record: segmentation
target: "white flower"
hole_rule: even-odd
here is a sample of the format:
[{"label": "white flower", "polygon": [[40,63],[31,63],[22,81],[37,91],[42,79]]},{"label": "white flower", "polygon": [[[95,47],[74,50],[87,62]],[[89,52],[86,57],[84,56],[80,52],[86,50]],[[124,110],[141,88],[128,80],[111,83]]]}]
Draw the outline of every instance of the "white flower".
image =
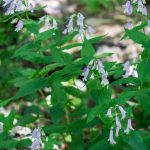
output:
[{"label": "white flower", "polygon": [[127,134],[129,134],[130,130],[134,130],[132,126],[131,119],[128,119],[127,127],[125,131],[123,131]]},{"label": "white flower", "polygon": [[60,150],[58,146],[59,145],[54,144],[53,146],[53,150]]},{"label": "white flower", "polygon": [[118,116],[116,114],[116,137],[120,136],[119,135],[119,132],[121,128],[121,124]]},{"label": "white flower", "polygon": [[111,106],[108,110],[106,115],[111,118],[112,116],[112,108]]},{"label": "white flower", "polygon": [[109,144],[115,145],[116,143],[115,139],[114,141],[113,132],[113,128],[111,126],[110,130],[109,139],[107,140],[111,143]]},{"label": "white flower", "polygon": [[21,30],[23,27],[23,21],[21,20],[19,20],[16,26],[15,32],[16,31],[17,32]]},{"label": "white flower", "polygon": [[118,105],[118,107],[122,115],[122,119],[125,119],[126,115],[126,111],[122,108],[124,107]]},{"label": "white flower", "polygon": [[52,27],[56,29],[58,25],[56,20],[54,18],[53,20]]}]

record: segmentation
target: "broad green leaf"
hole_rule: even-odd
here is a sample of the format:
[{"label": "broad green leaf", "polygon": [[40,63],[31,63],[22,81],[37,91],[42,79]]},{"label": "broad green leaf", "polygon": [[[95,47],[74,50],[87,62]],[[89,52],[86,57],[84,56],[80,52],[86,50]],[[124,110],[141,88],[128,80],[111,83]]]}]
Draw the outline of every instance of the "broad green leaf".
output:
[{"label": "broad green leaf", "polygon": [[14,98],[14,99],[18,99],[19,98],[30,94],[37,91],[38,90],[43,89],[41,88],[48,87],[49,86],[47,78],[36,78],[38,79],[34,79],[31,81],[22,86],[16,94]]}]

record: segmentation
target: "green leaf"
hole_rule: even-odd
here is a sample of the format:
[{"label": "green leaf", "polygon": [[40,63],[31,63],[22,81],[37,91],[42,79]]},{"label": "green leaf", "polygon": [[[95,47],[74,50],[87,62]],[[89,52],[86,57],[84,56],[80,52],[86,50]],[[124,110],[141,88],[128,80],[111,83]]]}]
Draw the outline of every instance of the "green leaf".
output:
[{"label": "green leaf", "polygon": [[36,117],[31,114],[27,114],[22,116],[18,119],[18,121],[16,125],[22,126],[26,126],[28,124],[32,123],[36,121],[37,117]]},{"label": "green leaf", "polygon": [[30,81],[21,87],[17,93],[16,94],[14,98],[14,99],[18,99],[19,98],[30,94],[37,91],[38,90],[42,89],[40,88],[48,87],[49,86],[47,78],[37,78],[39,79],[34,79],[31,81]]},{"label": "green leaf", "polygon": [[4,131],[8,131],[13,128],[13,122],[15,118],[15,111],[16,110],[12,109],[9,115],[5,118],[3,124],[4,122]]}]

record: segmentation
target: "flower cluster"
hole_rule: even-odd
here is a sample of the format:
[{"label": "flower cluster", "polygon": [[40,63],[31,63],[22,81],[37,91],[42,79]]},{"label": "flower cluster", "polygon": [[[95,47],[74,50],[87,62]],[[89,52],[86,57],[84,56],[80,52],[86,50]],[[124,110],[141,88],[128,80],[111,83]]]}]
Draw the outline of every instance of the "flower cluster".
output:
[{"label": "flower cluster", "polygon": [[44,16],[39,19],[39,23],[44,23],[44,26],[45,30],[52,29],[52,28],[57,29],[58,25],[57,21],[55,21],[57,20],[47,15]]},{"label": "flower cluster", "polygon": [[[89,66],[84,67],[82,75],[83,77],[83,81],[87,81],[87,77],[90,76],[90,79],[94,79],[95,77],[94,73],[93,73],[95,69],[100,75],[101,77],[101,84],[105,86],[109,84],[109,82],[107,78],[108,74],[107,71],[104,70],[104,68],[103,64],[101,60],[92,61],[94,60],[92,60],[89,64]],[[92,73],[90,75],[90,71],[91,69]]]},{"label": "flower cluster", "polygon": [[43,148],[42,147],[41,133],[40,133],[39,129],[35,128],[34,131],[33,130],[31,137],[32,135],[32,139],[33,141],[31,146],[31,150],[35,150]]},{"label": "flower cluster", "polygon": [[124,69],[123,67],[124,72],[125,70],[125,75],[124,73],[123,78],[126,78],[130,76],[134,77],[138,77],[138,75],[137,71],[136,71],[134,66],[129,63],[131,62],[127,61],[123,64]]},{"label": "flower cluster", "polygon": [[96,31],[90,26],[86,25],[84,19],[85,21],[85,17],[80,13],[76,14],[72,14],[74,15],[70,16],[67,26],[66,24],[66,27],[63,32],[63,34],[65,34],[70,33],[74,31],[78,31],[79,33],[79,37],[83,40],[85,35],[87,35],[87,39],[88,38]]},{"label": "flower cluster", "polygon": [[[133,4],[136,3],[137,3],[137,12],[141,13],[142,15],[147,16],[147,9],[145,5],[143,4],[142,0],[133,0]],[[131,15],[133,11],[133,7],[131,1],[132,0],[127,0],[126,4],[123,6],[124,10],[124,14],[125,13],[129,15]],[[125,25],[125,28],[129,30],[133,28],[132,24],[133,23],[129,22]],[[148,20],[148,27],[150,25]]]},{"label": "flower cluster", "polygon": [[30,12],[34,12],[34,8],[32,4],[33,3],[28,2],[30,1],[16,0],[3,0],[4,2],[3,7],[7,6],[8,7],[5,14],[8,15],[14,14],[16,12],[21,11],[25,11],[29,10]]},{"label": "flower cluster", "polygon": [[[107,110],[107,112],[106,116],[112,119],[113,120],[114,118],[115,122],[115,125],[113,125],[110,127],[110,131],[108,140],[112,145],[116,144],[116,142],[114,138],[114,130],[112,129],[116,128],[115,137],[117,138],[119,135],[119,133],[122,127],[121,122],[125,120],[126,118],[126,112],[123,108],[122,106],[118,105],[116,105],[115,108],[111,107]],[[124,133],[129,134],[130,130],[134,130],[131,123],[131,119],[129,117],[127,120],[127,126],[124,130]],[[121,114],[121,118],[119,117],[120,115],[118,114]]]}]

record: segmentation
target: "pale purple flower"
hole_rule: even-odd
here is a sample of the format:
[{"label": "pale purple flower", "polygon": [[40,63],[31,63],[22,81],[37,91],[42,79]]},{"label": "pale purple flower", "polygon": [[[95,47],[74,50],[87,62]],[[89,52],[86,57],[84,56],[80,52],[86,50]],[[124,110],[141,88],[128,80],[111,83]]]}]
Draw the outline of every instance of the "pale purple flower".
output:
[{"label": "pale purple flower", "polygon": [[125,29],[131,30],[133,27],[133,26],[131,22],[127,22],[125,25]]},{"label": "pale purple flower", "polygon": [[108,140],[110,143],[110,144],[115,145],[116,143],[115,139],[114,141],[113,132],[113,128],[111,126],[110,131],[110,132]]},{"label": "pale purple flower", "polygon": [[143,15],[147,16],[147,9],[143,4],[142,13]]},{"label": "pale purple flower", "polygon": [[71,15],[68,23],[66,26],[66,29],[61,33],[66,34],[72,32],[74,29],[73,24],[74,16],[76,15],[72,15],[72,17]]},{"label": "pale purple flower", "polygon": [[106,115],[111,118],[112,116],[112,108],[111,106],[108,110]]},{"label": "pale purple flower", "polygon": [[123,131],[127,134],[129,134],[130,130],[134,130],[132,126],[131,119],[128,119],[127,127],[125,131]]},{"label": "pale purple flower", "polygon": [[87,78],[89,74],[89,70],[90,71],[88,67],[84,67],[83,72],[83,74],[81,74],[85,77],[83,77],[83,81],[87,81]]},{"label": "pale purple flower", "polygon": [[32,135],[31,133],[32,138],[36,139],[41,140],[41,135],[40,131],[36,128],[35,128],[32,133]]},{"label": "pale purple flower", "polygon": [[17,32],[21,30],[23,27],[23,21],[21,20],[19,20],[16,26],[15,32],[16,31]]},{"label": "pale purple flower", "polygon": [[32,14],[34,12],[34,8],[32,4],[30,2],[29,6],[29,10]]},{"label": "pale purple flower", "polygon": [[9,7],[8,8],[5,13],[6,15],[10,15],[14,13],[15,6],[14,3],[11,3]]},{"label": "pale purple flower", "polygon": [[8,5],[13,1],[11,0],[2,0],[6,3],[3,4],[4,7]]},{"label": "pale purple flower", "polygon": [[98,63],[98,70],[101,75],[102,81],[101,82],[102,86],[103,84],[104,86],[109,84],[109,82],[107,78],[108,74],[104,69],[104,67],[102,61],[99,60]]},{"label": "pale purple flower", "polygon": [[80,13],[78,13],[77,18],[77,25],[81,27],[85,26],[84,25],[84,16]]},{"label": "pale purple flower", "polygon": [[148,27],[150,27],[150,20],[148,20]]},{"label": "pale purple flower", "polygon": [[125,119],[126,115],[126,111],[124,110],[122,106],[117,105],[121,113],[122,117],[122,119]]},{"label": "pale purple flower", "polygon": [[131,0],[128,0],[124,6],[124,13],[128,13],[126,14],[131,15],[133,10],[132,5],[130,1]]},{"label": "pale purple flower", "polygon": [[143,6],[142,0],[138,0],[138,6],[137,10],[138,12],[142,12],[143,8],[144,4]]},{"label": "pale purple flower", "polygon": [[95,30],[90,26],[89,25],[87,29],[89,34],[91,35],[95,33]]},{"label": "pale purple flower", "polygon": [[25,6],[22,1],[23,0],[18,0],[16,4],[15,3],[16,7],[15,11],[24,11],[25,10]]},{"label": "pale purple flower", "polygon": [[130,76],[134,77],[138,77],[138,74],[133,65],[130,65],[130,62],[128,61],[124,63],[126,64],[122,65],[124,66],[123,70],[125,71],[125,75],[124,73],[123,78],[126,78]]},{"label": "pale purple flower", "polygon": [[41,141],[40,141],[37,139],[36,139],[32,142],[31,149],[32,150],[37,150],[41,149],[42,146]]},{"label": "pale purple flower", "polygon": [[121,124],[118,116],[116,116],[116,137],[120,136],[119,135],[119,132],[121,128]]}]

